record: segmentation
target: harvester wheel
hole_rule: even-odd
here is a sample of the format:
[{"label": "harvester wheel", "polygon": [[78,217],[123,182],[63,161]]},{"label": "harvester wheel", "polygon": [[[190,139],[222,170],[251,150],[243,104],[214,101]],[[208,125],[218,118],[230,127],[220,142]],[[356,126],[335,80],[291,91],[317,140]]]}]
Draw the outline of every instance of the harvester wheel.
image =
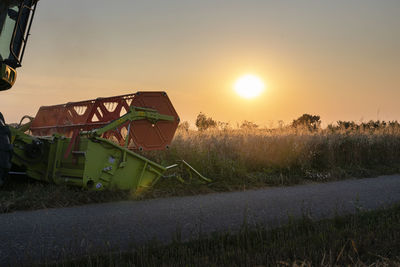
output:
[{"label": "harvester wheel", "polygon": [[10,143],[11,138],[11,134],[9,129],[7,125],[5,123],[3,115],[0,112],[0,187],[5,182],[6,178],[11,167],[12,146]]}]

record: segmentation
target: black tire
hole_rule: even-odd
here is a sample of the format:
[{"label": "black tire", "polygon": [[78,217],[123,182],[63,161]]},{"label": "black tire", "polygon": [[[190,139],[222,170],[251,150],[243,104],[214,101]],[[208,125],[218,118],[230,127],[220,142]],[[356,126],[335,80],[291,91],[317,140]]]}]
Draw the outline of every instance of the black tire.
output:
[{"label": "black tire", "polygon": [[8,173],[11,168],[12,146],[10,143],[11,137],[11,135],[10,131],[8,127],[5,123],[3,115],[0,112],[0,186],[3,185],[6,180]]}]

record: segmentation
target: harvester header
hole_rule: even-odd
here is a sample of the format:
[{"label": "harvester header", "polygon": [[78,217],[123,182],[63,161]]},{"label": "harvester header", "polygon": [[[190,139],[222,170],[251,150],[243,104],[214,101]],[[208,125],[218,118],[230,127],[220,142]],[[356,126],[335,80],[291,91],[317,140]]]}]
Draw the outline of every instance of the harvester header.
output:
[{"label": "harvester header", "polygon": [[166,93],[162,92],[138,92],[133,94],[76,102],[59,105],[41,107],[36,116],[31,122],[16,128],[10,127],[14,151],[12,161],[14,169],[34,179],[60,184],[73,185],[93,190],[118,189],[140,192],[154,185],[168,169],[185,168],[206,182],[211,181],[203,176],[182,160],[177,164],[164,167],[136,153],[135,150],[158,150],[167,148],[170,144],[179,123],[179,118]]}]

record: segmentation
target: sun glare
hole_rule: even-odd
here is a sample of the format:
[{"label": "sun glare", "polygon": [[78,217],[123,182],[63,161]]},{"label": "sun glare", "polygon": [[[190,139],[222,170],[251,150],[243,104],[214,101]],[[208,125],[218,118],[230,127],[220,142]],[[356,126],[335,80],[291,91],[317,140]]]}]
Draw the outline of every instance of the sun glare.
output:
[{"label": "sun glare", "polygon": [[258,77],[254,75],[249,74],[241,77],[235,82],[234,88],[238,95],[239,95],[244,98],[251,99],[256,97],[260,95],[264,89],[265,86],[262,80]]}]

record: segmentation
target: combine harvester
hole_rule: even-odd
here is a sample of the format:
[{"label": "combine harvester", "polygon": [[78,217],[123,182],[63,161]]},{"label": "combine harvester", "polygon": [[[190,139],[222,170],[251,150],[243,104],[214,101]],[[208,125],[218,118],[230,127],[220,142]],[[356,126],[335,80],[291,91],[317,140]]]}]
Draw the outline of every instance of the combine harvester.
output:
[{"label": "combine harvester", "polygon": [[61,184],[73,185],[94,190],[112,189],[131,190],[139,193],[156,183],[166,170],[184,165],[205,181],[210,181],[201,175],[183,160],[169,167],[164,167],[134,152],[135,150],[144,151],[168,149],[179,123],[179,118],[166,93],[162,92],[138,92],[133,94],[58,105],[41,107],[36,116],[28,123],[15,128],[11,127],[11,139],[14,149],[12,160],[13,165],[24,170],[24,174],[34,179]]},{"label": "combine harvester", "polygon": [[[7,126],[0,112],[0,185],[13,165],[11,173],[18,174],[22,173],[34,179],[60,184],[73,185],[92,190],[116,189],[133,191],[138,193],[154,185],[167,170],[183,166],[204,181],[210,182],[183,160],[169,167],[164,167],[136,153],[138,151],[160,150],[168,148],[171,143],[179,123],[179,117],[165,92],[138,92],[133,94],[84,101],[52,106],[41,107],[34,118],[25,116],[18,127]],[[0,1],[0,55],[1,67],[0,91],[9,89],[14,85],[16,78],[15,68],[20,67],[37,3],[37,0]],[[25,118],[29,118],[30,122],[21,124]]]}]

